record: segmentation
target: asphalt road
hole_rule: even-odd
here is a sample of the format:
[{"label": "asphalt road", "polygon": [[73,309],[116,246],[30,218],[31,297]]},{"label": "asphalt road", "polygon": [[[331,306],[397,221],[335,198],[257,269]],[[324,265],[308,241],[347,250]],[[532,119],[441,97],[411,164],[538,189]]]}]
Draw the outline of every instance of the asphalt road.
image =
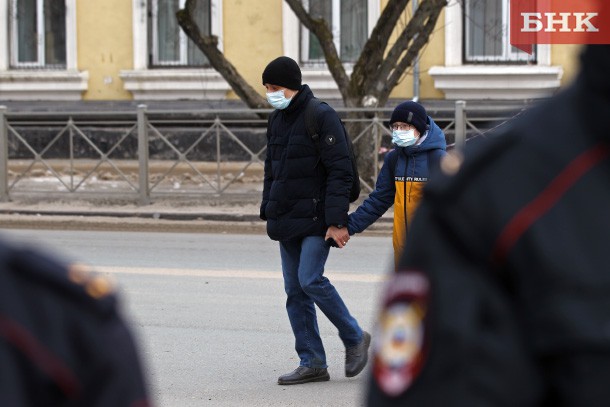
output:
[{"label": "asphalt road", "polygon": [[[368,371],[351,380],[343,376],[344,349],[333,326],[319,313],[320,330],[326,347],[331,382],[279,387],[276,383],[277,377],[294,369],[299,363],[293,348],[294,341],[284,307],[284,296],[277,243],[260,234],[230,234],[28,230],[4,229],[2,234],[16,240],[36,245],[68,259],[89,263],[116,280],[123,302],[123,309],[136,334],[154,401],[161,407],[217,406],[362,406],[362,395]],[[353,237],[345,250],[332,249],[325,273],[338,289],[353,314],[365,329],[372,330],[380,287],[391,263],[391,237],[358,236]]]}]

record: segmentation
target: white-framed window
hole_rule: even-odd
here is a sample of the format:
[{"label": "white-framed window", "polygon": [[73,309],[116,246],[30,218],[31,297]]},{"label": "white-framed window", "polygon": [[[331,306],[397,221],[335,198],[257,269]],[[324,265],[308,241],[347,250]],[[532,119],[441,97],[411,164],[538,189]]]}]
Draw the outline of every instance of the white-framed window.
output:
[{"label": "white-framed window", "polygon": [[[469,35],[467,26],[473,21],[477,21],[476,12],[490,20],[501,12],[503,20],[508,13],[509,0],[482,0],[482,3],[475,3],[471,0],[449,0],[445,10],[445,56],[444,65],[432,66],[428,72],[434,81],[434,87],[443,92],[447,99],[528,99],[547,97],[556,92],[560,85],[560,80],[563,73],[561,66],[551,66],[551,45],[537,45],[531,60],[519,60],[520,56],[515,60],[515,55],[507,46],[510,36],[508,30],[503,29],[501,33],[501,46],[489,48],[484,52],[473,43],[477,42]],[[480,33],[485,32],[485,23],[478,23],[477,29]],[[486,3],[490,5],[487,13],[476,10],[477,6],[483,10]],[[502,9],[492,8],[495,4],[502,5]],[[469,16],[469,8],[474,11]],[[497,57],[501,54],[502,58]]]},{"label": "white-framed window", "polygon": [[77,0],[0,0],[0,98],[7,100],[80,100],[88,85],[88,72],[77,70],[76,11]]},{"label": "white-framed window", "polygon": [[529,54],[510,45],[509,0],[464,0],[464,58],[467,63],[536,63],[536,52]]},{"label": "white-framed window", "polygon": [[[322,17],[330,23],[334,42],[343,63],[352,63],[356,61],[368,37],[369,30],[368,23],[368,0],[308,0],[306,5],[310,13],[315,17]],[[319,62],[324,63],[324,55],[318,40],[307,28],[301,25],[301,62]]]},{"label": "white-framed window", "polygon": [[56,0],[10,0],[9,6],[10,14],[10,68],[37,68],[66,69],[66,2]]},{"label": "white-framed window", "polygon": [[[133,32],[134,64],[133,69],[121,71],[120,76],[124,83],[124,88],[132,93],[135,100],[212,100],[225,99],[230,87],[218,72],[211,68],[204,55],[191,40],[186,37],[177,23],[175,15],[176,11],[184,6],[184,0],[132,0],[133,16]],[[222,20],[222,0],[199,1],[200,8],[197,13],[199,28],[217,37],[219,51],[223,51]]]},{"label": "white-framed window", "polygon": [[[187,36],[179,26],[176,17],[176,12],[184,7],[185,0],[149,0],[150,11],[149,15],[151,20],[149,25],[150,51],[150,63],[151,67],[160,66],[167,67],[176,66],[180,67],[189,66],[209,66],[207,58]],[[212,11],[211,0],[200,0],[196,5],[194,16],[200,30],[205,35],[209,35],[211,31],[211,17]]]},{"label": "white-framed window", "polygon": [[[283,54],[292,58],[300,63],[302,69],[303,83],[307,83],[314,91],[318,97],[328,99],[337,99],[341,97],[340,93],[323,59],[319,59],[321,54],[310,53],[309,34],[308,30],[304,30],[299,20],[287,3],[283,1],[282,6],[283,46]],[[341,25],[347,26],[351,25],[356,26],[354,19],[358,20],[359,35],[353,35],[346,29],[342,42],[334,42],[345,63],[346,71],[350,73],[356,57],[360,54],[361,48],[372,31],[380,15],[380,0],[327,0],[331,6],[332,28],[335,41],[340,40]],[[346,11],[344,16],[341,10],[345,8],[349,9],[354,1],[364,5],[365,9],[359,8],[359,13],[353,13]],[[309,8],[309,4],[306,0],[305,7]],[[325,3],[321,0],[316,0],[320,3]],[[364,40],[359,39],[364,34]],[[365,22],[361,22],[365,15]],[[350,34],[353,41],[349,40]]]}]

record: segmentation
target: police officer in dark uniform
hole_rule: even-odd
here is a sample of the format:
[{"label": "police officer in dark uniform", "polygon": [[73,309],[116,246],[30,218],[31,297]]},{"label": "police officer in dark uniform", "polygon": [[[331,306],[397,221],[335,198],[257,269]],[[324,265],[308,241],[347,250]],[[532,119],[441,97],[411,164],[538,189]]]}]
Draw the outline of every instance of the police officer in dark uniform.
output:
[{"label": "police officer in dark uniform", "polygon": [[430,181],[415,218],[397,274],[385,290],[375,341],[372,373],[367,396],[369,406],[520,406],[610,406],[610,119],[610,45],[588,45],[581,58],[581,71],[574,85],[501,127],[494,136],[468,144],[463,157],[456,153],[442,161],[443,175]]},{"label": "police officer in dark uniform", "polygon": [[91,272],[88,267],[76,264],[67,266],[35,250],[10,245],[0,240],[0,405],[13,407],[30,406],[72,406],[145,407],[150,405],[136,348],[129,330],[117,309],[117,298],[108,279]]}]

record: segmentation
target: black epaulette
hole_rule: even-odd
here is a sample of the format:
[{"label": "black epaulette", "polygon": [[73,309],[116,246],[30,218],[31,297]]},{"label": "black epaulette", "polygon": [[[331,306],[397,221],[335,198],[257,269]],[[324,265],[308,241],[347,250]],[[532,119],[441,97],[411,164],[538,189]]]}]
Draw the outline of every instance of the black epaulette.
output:
[{"label": "black epaulette", "polygon": [[27,248],[8,246],[5,242],[0,242],[0,267],[5,273],[9,273],[8,278],[13,278],[20,281],[20,286],[43,287],[43,291],[63,302],[72,303],[77,306],[100,316],[113,314],[116,306],[116,301],[114,283],[104,275],[94,272],[91,267],[81,264],[65,264],[39,251]]}]

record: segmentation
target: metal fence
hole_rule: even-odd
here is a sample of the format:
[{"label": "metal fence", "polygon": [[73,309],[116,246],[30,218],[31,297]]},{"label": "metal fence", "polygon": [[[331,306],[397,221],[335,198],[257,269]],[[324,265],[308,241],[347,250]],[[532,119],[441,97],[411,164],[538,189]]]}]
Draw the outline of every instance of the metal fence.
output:
[{"label": "metal fence", "polygon": [[[11,114],[5,106],[0,106],[0,201],[9,201],[14,194],[40,194],[70,196],[94,195],[104,198],[112,195],[136,201],[145,206],[158,196],[169,195],[195,196],[208,195],[220,196],[231,193],[260,193],[264,162],[266,121],[257,115],[270,110],[243,109],[198,111],[178,119],[172,118],[170,112],[149,111],[145,105],[139,105],[136,112],[88,112],[47,114],[44,119],[22,114]],[[371,192],[378,171],[382,153],[390,148],[391,135],[385,123],[392,109],[357,109],[367,113],[367,119],[359,119],[361,132],[351,135],[354,144],[367,137],[373,138],[375,153],[370,161],[374,177],[370,180],[360,179],[364,192]],[[508,117],[467,118],[466,102],[458,101],[454,105],[453,117],[449,117],[442,126],[444,133],[452,135],[450,147],[463,145],[467,138],[485,133],[477,127],[477,122],[497,122]],[[340,109],[336,111],[349,123],[348,114],[356,109]]]}]

